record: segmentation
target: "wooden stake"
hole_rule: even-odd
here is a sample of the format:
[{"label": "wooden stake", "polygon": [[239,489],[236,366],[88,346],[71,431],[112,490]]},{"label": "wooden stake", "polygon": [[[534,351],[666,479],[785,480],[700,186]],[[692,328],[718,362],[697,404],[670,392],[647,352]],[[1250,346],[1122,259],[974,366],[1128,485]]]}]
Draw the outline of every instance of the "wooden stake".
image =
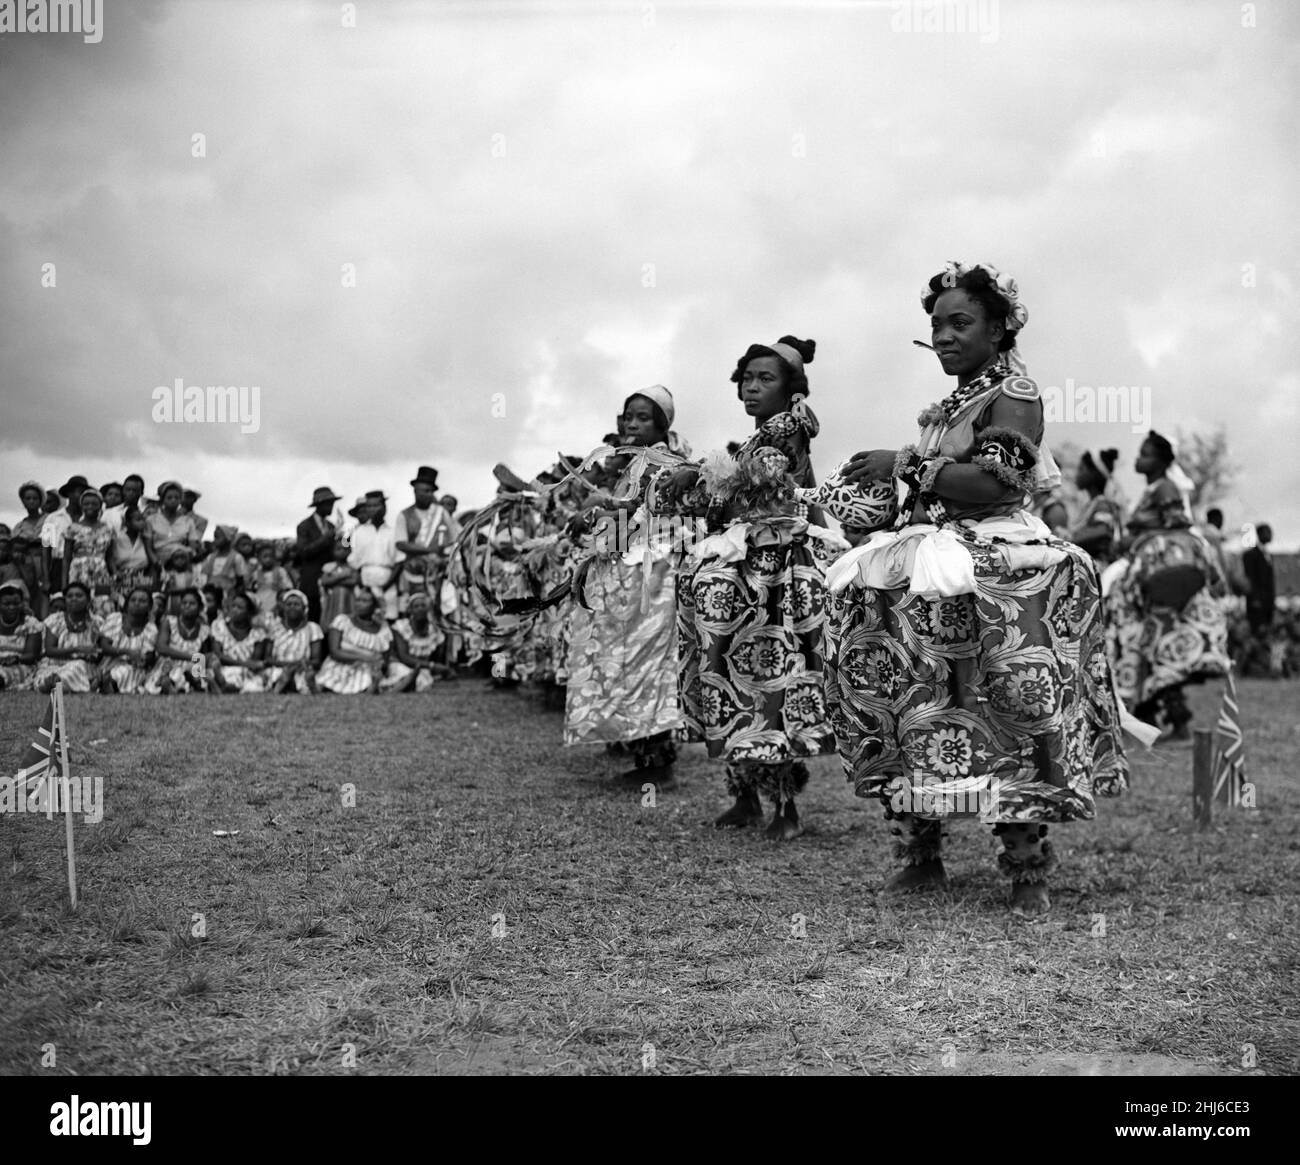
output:
[{"label": "wooden stake", "polygon": [[64,801],[68,878],[71,908],[76,911],[78,903],[75,864],[74,837],[71,796],[66,715],[64,707],[62,681],[55,686],[56,719],[58,724],[58,738],[60,743],[63,797]]},{"label": "wooden stake", "polygon": [[1194,732],[1193,753],[1193,806],[1194,816],[1198,829],[1209,828],[1212,819],[1214,743],[1212,731],[1197,728]]}]

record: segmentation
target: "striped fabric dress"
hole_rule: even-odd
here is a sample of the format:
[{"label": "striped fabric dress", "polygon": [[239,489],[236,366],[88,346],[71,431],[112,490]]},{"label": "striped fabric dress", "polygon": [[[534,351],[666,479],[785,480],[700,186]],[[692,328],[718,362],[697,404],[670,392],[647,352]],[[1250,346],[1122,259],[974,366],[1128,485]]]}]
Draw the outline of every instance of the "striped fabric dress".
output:
[{"label": "striped fabric dress", "polygon": [[[60,679],[67,692],[86,693],[97,687],[101,674],[99,665],[84,659],[62,659],[45,657],[39,661],[32,685],[38,690],[51,690]],[[60,649],[96,647],[103,628],[103,622],[98,616],[88,613],[83,628],[74,631],[69,625],[65,612],[55,612],[44,621],[45,632],[54,637],[55,646]]]},{"label": "striped fabric dress", "polygon": [[43,633],[43,625],[30,614],[24,616],[13,629],[0,628],[0,681],[5,690],[25,690],[30,688],[37,666],[20,663],[19,659],[29,636]]},{"label": "striped fabric dress", "polygon": [[[409,618],[403,617],[394,624],[393,631],[404,639],[412,656],[421,662],[429,660],[438,646],[444,641],[445,637],[430,618],[425,635],[417,634]],[[385,678],[381,683],[381,690],[392,690],[402,686],[413,671],[395,657],[388,663]],[[434,686],[435,677],[427,671],[421,669],[416,677],[415,688],[417,692],[427,691]]]},{"label": "striped fabric dress", "polygon": [[[318,687],[340,694],[357,694],[369,691],[371,684],[371,669],[365,662],[336,660],[331,656],[325,660],[317,678]],[[364,650],[388,653],[392,645],[392,633],[386,625],[381,624],[378,632],[368,632],[357,627],[350,616],[340,615],[331,623],[330,630],[340,632],[342,646]]]},{"label": "striped fabric dress", "polygon": [[[197,690],[188,682],[195,666],[193,662],[169,658],[159,658],[144,687],[149,694],[161,694],[164,679],[169,679],[175,693],[187,693]],[[170,647],[202,656],[209,636],[209,625],[206,619],[200,616],[197,627],[188,635],[178,615],[165,615]]]},{"label": "striped fabric dress", "polygon": [[[150,653],[156,648],[157,626],[151,622],[146,622],[142,629],[132,631],[125,626],[123,613],[114,612],[104,620],[101,633],[114,647]],[[117,687],[118,691],[124,694],[143,694],[150,668],[136,664],[125,658],[111,657],[104,662],[103,669]]]},{"label": "striped fabric dress", "polygon": [[213,654],[220,654],[239,662],[232,665],[222,664],[214,660],[213,673],[220,684],[231,686],[241,693],[255,693],[264,691],[266,687],[265,673],[250,670],[237,664],[252,659],[259,645],[268,638],[267,631],[254,624],[243,638],[236,637],[224,616],[218,616],[212,628]]},{"label": "striped fabric dress", "polygon": [[[271,658],[280,661],[290,661],[309,665],[295,672],[292,682],[296,690],[304,693],[309,691],[307,679],[313,645],[324,639],[324,633],[317,623],[305,620],[297,628],[290,628],[281,618],[273,617],[267,621],[271,640]],[[277,685],[287,669],[282,667],[272,667],[267,672],[267,686],[272,689]]]}]

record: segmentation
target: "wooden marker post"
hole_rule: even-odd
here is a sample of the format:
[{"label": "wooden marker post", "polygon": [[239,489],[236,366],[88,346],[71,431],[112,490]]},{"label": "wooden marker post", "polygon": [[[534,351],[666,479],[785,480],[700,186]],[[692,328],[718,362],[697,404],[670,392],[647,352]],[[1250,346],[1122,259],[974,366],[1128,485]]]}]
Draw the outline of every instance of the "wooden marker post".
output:
[{"label": "wooden marker post", "polygon": [[1193,811],[1198,830],[1208,828],[1212,821],[1214,747],[1213,733],[1209,730],[1199,729],[1194,731],[1193,754]]}]

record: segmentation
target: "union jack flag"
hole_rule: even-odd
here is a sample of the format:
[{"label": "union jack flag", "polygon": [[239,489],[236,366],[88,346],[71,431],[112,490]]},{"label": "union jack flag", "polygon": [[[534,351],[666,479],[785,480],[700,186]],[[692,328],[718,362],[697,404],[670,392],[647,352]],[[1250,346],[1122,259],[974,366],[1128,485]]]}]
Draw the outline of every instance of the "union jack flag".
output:
[{"label": "union jack flag", "polygon": [[1229,670],[1216,725],[1218,744],[1216,752],[1212,801],[1221,799],[1231,806],[1240,806],[1245,779],[1244,756],[1244,737],[1240,723],[1237,695],[1233,673]]},{"label": "union jack flag", "polygon": [[14,778],[16,789],[20,794],[33,781],[38,783],[26,793],[29,805],[41,806],[32,800],[44,796],[43,805],[49,817],[53,815],[55,785],[60,776],[60,752],[59,724],[54,695],[51,694],[49,705],[33,742],[29,745],[22,759],[22,766]]}]

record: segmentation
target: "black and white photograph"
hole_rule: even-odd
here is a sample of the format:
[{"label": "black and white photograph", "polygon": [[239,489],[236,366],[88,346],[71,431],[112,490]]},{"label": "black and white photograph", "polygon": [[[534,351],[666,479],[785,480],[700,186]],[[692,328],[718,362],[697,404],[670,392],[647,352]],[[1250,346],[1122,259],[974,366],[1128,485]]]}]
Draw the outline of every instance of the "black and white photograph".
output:
[{"label": "black and white photograph", "polygon": [[131,1087],[161,1077],[948,1077],[935,1094],[1015,1107],[1004,1083],[971,1094],[977,1078],[1023,1078],[1024,1117],[1042,1129],[1054,1077],[1113,1078],[1069,1123],[1103,1147],[1124,1139],[1239,1140],[1260,1135],[1262,1080],[1300,1073],[1300,231],[1300,7],[1285,0],[429,0],[0,0],[0,1073],[53,1098],[22,1120],[39,1144],[72,1135],[166,1148],[164,1102]]}]

